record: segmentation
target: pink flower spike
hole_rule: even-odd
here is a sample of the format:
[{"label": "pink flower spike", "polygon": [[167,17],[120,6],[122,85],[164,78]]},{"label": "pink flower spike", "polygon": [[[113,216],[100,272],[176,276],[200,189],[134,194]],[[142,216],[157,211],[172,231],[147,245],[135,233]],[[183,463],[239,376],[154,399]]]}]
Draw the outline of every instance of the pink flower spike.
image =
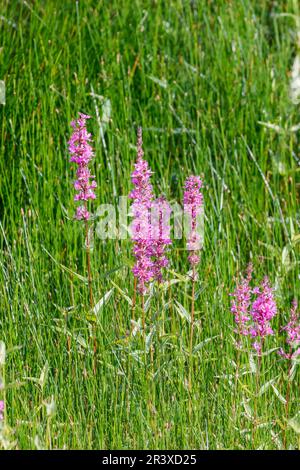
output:
[{"label": "pink flower spike", "polygon": [[132,271],[134,275],[137,279],[139,292],[144,295],[147,292],[148,284],[153,278],[152,244],[151,235],[151,216],[150,209],[154,196],[152,187],[150,180],[152,172],[149,167],[147,161],[143,160],[142,137],[142,129],[138,127],[137,146],[137,160],[134,166],[135,168],[131,176],[132,182],[135,187],[128,197],[134,200],[131,208],[134,219],[132,226],[132,239],[134,243],[133,251],[136,261]]},{"label": "pink flower spike", "polygon": [[256,341],[256,342],[253,343],[253,347],[256,351],[259,356],[261,355],[262,351],[262,345],[261,343]]},{"label": "pink flower spike", "polygon": [[236,332],[245,335],[249,334],[249,327],[248,323],[250,320],[250,311],[249,311],[251,303],[251,289],[250,284],[252,277],[252,273],[253,269],[251,264],[249,264],[247,270],[247,276],[243,278],[237,286],[235,290],[231,295],[233,299],[231,306],[231,311],[234,315],[236,324],[238,328]]},{"label": "pink flower spike", "polygon": [[271,321],[277,313],[277,308],[274,296],[274,290],[270,285],[268,278],[265,277],[260,286],[251,288],[250,284],[253,270],[252,265],[248,265],[247,274],[237,286],[233,294],[230,294],[233,298],[231,310],[235,317],[235,321],[238,327],[237,333],[241,335],[249,335],[254,339],[253,346],[259,356],[262,354],[262,347],[265,337],[275,334],[271,326]]},{"label": "pink flower spike", "polygon": [[200,257],[196,254],[194,253],[188,256],[188,260],[191,265],[192,266],[196,266],[200,261]]},{"label": "pink flower spike", "polygon": [[71,121],[71,127],[73,128],[73,132],[70,138],[69,143],[70,161],[76,163],[78,166],[76,173],[77,178],[74,182],[74,188],[77,193],[74,197],[74,201],[84,201],[86,205],[77,207],[75,218],[78,220],[89,220],[90,215],[87,209],[87,200],[94,200],[96,196],[93,190],[97,187],[96,181],[93,179],[95,178],[90,172],[88,166],[94,155],[90,144],[91,138],[91,134],[87,132],[86,125],[86,120],[91,118],[87,115],[79,112],[79,119]]},{"label": "pink flower spike", "polygon": [[78,220],[88,220],[90,216],[89,212],[87,210],[84,206],[79,206],[78,208],[77,206],[75,218]]},{"label": "pink flower spike", "polygon": [[300,347],[299,349],[300,341],[300,313],[298,310],[298,305],[296,300],[294,299],[292,303],[289,322],[283,327],[282,326],[282,331],[286,331],[286,342],[289,347],[289,353],[287,353],[282,349],[278,352],[281,356],[287,359],[293,359],[300,355]]},{"label": "pink flower spike", "polygon": [[254,337],[259,336],[261,339],[269,335],[273,335],[273,331],[270,325],[270,322],[277,313],[277,308],[276,303],[274,299],[273,293],[274,289],[270,287],[269,279],[265,277],[257,294],[257,297],[252,304],[251,315],[254,325],[251,334]]},{"label": "pink flower spike", "polygon": [[152,243],[153,269],[153,277],[160,282],[163,280],[163,276],[162,272],[163,268],[167,267],[169,263],[168,259],[166,256],[166,249],[172,243],[170,237],[170,217],[172,210],[169,204],[165,198],[162,196],[152,202],[151,217],[151,234],[153,242]]},{"label": "pink flower spike", "polygon": [[190,218],[190,224],[188,237],[187,242],[187,249],[193,252],[188,256],[188,260],[190,264],[194,267],[200,262],[200,258],[195,252],[199,251],[201,247],[201,241],[200,236],[197,230],[198,226],[198,217],[203,209],[203,196],[201,192],[202,182],[199,176],[191,176],[186,179],[185,185],[184,198],[183,198],[185,214],[188,214]]}]

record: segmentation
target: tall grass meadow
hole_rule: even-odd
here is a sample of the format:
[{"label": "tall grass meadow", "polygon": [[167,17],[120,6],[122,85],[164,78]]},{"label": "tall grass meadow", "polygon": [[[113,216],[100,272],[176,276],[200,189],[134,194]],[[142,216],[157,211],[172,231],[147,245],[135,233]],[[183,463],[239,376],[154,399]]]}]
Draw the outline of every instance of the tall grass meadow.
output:
[{"label": "tall grass meadow", "polygon": [[43,1],[1,0],[0,21],[0,449],[114,449],[285,450],[300,449],[299,367],[300,355],[300,277],[299,273],[300,221],[299,139],[300,125],[300,11],[298,1],[243,0],[239,1],[142,0],[124,1]]}]

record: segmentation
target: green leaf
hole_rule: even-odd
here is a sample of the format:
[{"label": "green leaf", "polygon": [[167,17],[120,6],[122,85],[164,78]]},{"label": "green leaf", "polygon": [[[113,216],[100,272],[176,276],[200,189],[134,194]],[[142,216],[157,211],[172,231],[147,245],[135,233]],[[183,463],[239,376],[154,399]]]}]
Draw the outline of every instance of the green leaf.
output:
[{"label": "green leaf", "polygon": [[300,242],[300,234],[297,234],[293,236],[291,241],[293,242],[291,243],[295,245]]},{"label": "green leaf", "polygon": [[149,352],[152,340],[153,337],[155,332],[155,328],[152,328],[150,332],[146,337],[146,351]]},{"label": "green leaf", "polygon": [[243,406],[245,411],[245,414],[248,419],[252,420],[253,416],[253,411],[251,407],[248,402],[250,401],[248,400],[244,397],[242,401]]},{"label": "green leaf", "polygon": [[48,362],[46,362],[43,368],[39,379],[39,383],[42,389],[44,386],[46,382],[49,370],[49,367]]},{"label": "green leaf", "polygon": [[39,378],[33,377],[29,377],[27,376],[22,378],[24,379],[33,382],[37,384],[43,389],[47,379],[49,368],[48,362],[46,362],[42,370]]},{"label": "green leaf", "polygon": [[53,395],[49,401],[43,401],[43,403],[46,409],[46,413],[49,418],[53,417],[56,411],[56,406],[55,401]]},{"label": "green leaf", "polygon": [[182,282],[186,282],[190,281],[190,277],[186,276],[188,275],[183,275],[172,270],[168,270],[168,272],[177,278]]},{"label": "green leaf", "polygon": [[[173,279],[160,283],[158,287],[163,290],[166,291],[168,290],[168,288],[175,284],[177,284],[181,282],[184,282],[178,279]],[[185,282],[187,281],[183,281]]]},{"label": "green leaf", "polygon": [[85,283],[88,283],[88,279],[73,271],[67,267],[57,261],[48,251],[43,245],[42,248],[48,255],[53,261],[56,265],[57,265],[64,271],[65,271],[73,276],[77,277],[80,280]]},{"label": "green leaf", "polygon": [[131,320],[131,322],[133,326],[132,333],[131,332],[132,337],[135,337],[137,333],[137,332],[141,330],[141,324],[142,322],[140,318],[139,318],[137,322],[133,320]]},{"label": "green leaf", "polygon": [[288,425],[298,434],[300,434],[300,417],[299,415],[292,418],[288,421]]},{"label": "green leaf", "polygon": [[116,284],[111,280],[110,282],[112,283],[112,284],[118,291],[128,303],[131,307],[133,305],[132,301],[128,295]]},{"label": "green leaf", "polygon": [[291,381],[293,381],[295,377],[298,364],[297,362],[294,362],[290,371],[290,373],[288,379]]},{"label": "green leaf", "polygon": [[281,255],[282,261],[282,265],[288,269],[291,263],[290,256],[290,251],[288,246],[285,246],[282,251],[282,257]]},{"label": "green leaf", "polygon": [[160,79],[152,75],[148,75],[148,78],[163,88],[167,88],[168,87],[168,83],[167,83],[166,79]]},{"label": "green leaf", "polygon": [[272,384],[271,385],[273,389],[275,394],[280,401],[285,405],[286,405],[286,401],[285,399],[280,393],[276,387]]},{"label": "green leaf", "polygon": [[79,334],[76,336],[72,335],[78,344],[81,346],[85,349],[89,349],[89,347],[85,339]]},{"label": "green leaf", "polygon": [[184,307],[176,300],[174,305],[177,311],[181,317],[182,318],[186,320],[190,323],[191,323],[191,317],[190,315]]},{"label": "green leaf", "polygon": [[198,352],[203,346],[211,341],[216,338],[220,336],[218,335],[216,335],[216,336],[208,338],[201,342],[197,345],[194,347],[193,352],[194,353]]},{"label": "green leaf", "polygon": [[255,374],[257,370],[257,368],[255,360],[252,353],[250,353],[249,358],[249,362],[251,373]]},{"label": "green leaf", "polygon": [[92,310],[92,312],[96,315],[94,316],[98,316],[100,311],[102,310],[104,306],[108,301],[111,297],[114,290],[114,287],[107,292],[105,294],[97,303]]},{"label": "green leaf", "polygon": [[263,395],[270,386],[274,383],[275,379],[271,379],[271,380],[262,385],[262,386],[259,391],[259,396]]}]

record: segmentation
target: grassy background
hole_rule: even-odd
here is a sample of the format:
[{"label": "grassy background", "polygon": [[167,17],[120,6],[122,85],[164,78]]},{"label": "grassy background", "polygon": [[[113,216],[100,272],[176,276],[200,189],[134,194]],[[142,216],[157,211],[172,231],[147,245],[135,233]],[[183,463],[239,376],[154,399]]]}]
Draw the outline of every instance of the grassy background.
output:
[{"label": "grassy background", "polygon": [[[254,394],[253,374],[249,373],[249,353],[241,354],[244,371],[235,394],[230,375],[235,373],[236,352],[233,343],[233,324],[228,294],[234,287],[234,277],[252,259],[258,281],[266,273],[276,285],[280,313],[274,324],[283,324],[292,298],[299,293],[299,250],[292,237],[299,232],[299,134],[287,130],[299,122],[299,107],[292,105],[288,97],[289,74],[296,51],[296,18],[285,14],[298,14],[297,2],[260,0],[222,1],[69,1],[2,1],[0,21],[0,77],[6,84],[6,106],[0,106],[0,309],[0,337],[9,349],[5,368],[7,423],[11,426],[10,438],[18,448],[52,447],[57,448],[279,448],[285,408],[270,385],[260,398],[258,408],[260,426],[253,444],[250,431]],[[144,356],[140,338],[127,338],[132,312],[128,302],[116,287],[98,315],[96,329],[98,346],[96,375],[91,340],[91,322],[87,320],[88,300],[86,284],[62,265],[84,276],[86,271],[82,226],[72,220],[74,209],[72,180],[75,175],[68,162],[67,147],[71,120],[80,110],[94,117],[89,123],[96,152],[94,169],[98,185],[98,203],[112,202],[131,191],[130,175],[135,157],[136,126],[143,125],[145,155],[154,171],[155,192],[165,194],[172,201],[181,201],[184,178],[193,172],[205,177],[206,236],[197,286],[196,317],[203,325],[195,331],[195,345],[211,337],[194,355],[193,416],[188,413],[187,364],[189,323],[178,315],[175,299],[190,310],[190,282],[173,285],[170,303],[155,291],[147,315],[147,324],[157,327],[152,340],[153,361]],[[129,241],[95,241],[92,256],[95,300],[102,298],[115,284],[132,298],[133,290]],[[273,378],[277,390],[285,396],[285,364],[274,354],[264,358],[262,384]],[[188,268],[183,242],[177,243],[170,253],[172,271],[184,275]],[[291,417],[299,412],[299,371],[293,379]],[[102,140],[96,115],[102,118],[109,99],[111,115]],[[48,418],[44,404],[54,397],[56,413]],[[291,428],[288,433],[288,446],[297,447],[297,436]],[[258,123],[269,122],[282,126],[281,134]],[[277,347],[283,339],[271,338],[267,347]],[[44,380],[37,381],[44,369]],[[167,278],[177,277],[169,272]]]}]

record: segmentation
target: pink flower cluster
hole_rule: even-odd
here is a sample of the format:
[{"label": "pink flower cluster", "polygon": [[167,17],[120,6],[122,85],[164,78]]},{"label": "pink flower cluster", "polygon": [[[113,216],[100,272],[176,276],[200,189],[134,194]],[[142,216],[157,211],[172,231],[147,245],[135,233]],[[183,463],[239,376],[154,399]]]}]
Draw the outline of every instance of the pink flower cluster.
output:
[{"label": "pink flower cluster", "polygon": [[199,176],[191,176],[186,179],[185,185],[184,198],[183,198],[185,214],[188,214],[190,218],[190,231],[187,242],[187,249],[193,252],[189,255],[188,259],[191,265],[191,266],[195,266],[199,263],[200,259],[196,252],[200,249],[200,236],[197,230],[198,226],[198,217],[202,210],[203,206],[203,196],[201,192],[202,182]]},{"label": "pink flower cluster", "polygon": [[270,285],[268,277],[265,277],[260,286],[253,289],[253,293],[257,296],[252,305],[251,313],[253,324],[250,328],[250,334],[253,338],[257,338],[259,340],[254,342],[253,346],[259,354],[261,354],[262,344],[265,337],[269,335],[273,335],[274,333],[271,327],[270,323],[273,318],[277,313],[277,308],[273,293],[274,289]]},{"label": "pink flower cluster", "polygon": [[250,316],[249,311],[251,303],[251,292],[250,281],[251,283],[253,269],[252,264],[248,264],[247,273],[246,277],[242,278],[240,282],[236,287],[234,293],[230,294],[233,298],[231,308],[231,312],[234,314],[235,322],[238,328],[236,332],[243,335],[249,335],[248,324],[250,320]]},{"label": "pink flower cluster", "polygon": [[171,245],[170,232],[170,217],[172,210],[169,204],[165,198],[162,196],[152,202],[151,216],[152,240],[152,256],[154,257],[153,274],[153,278],[161,282],[163,278],[162,272],[163,268],[167,267],[169,262],[166,256],[166,249],[168,245]]},{"label": "pink flower cluster", "polygon": [[290,321],[281,329],[286,332],[287,337],[286,342],[289,346],[289,351],[287,354],[281,347],[279,354],[283,357],[287,359],[293,359],[300,355],[300,313],[298,310],[298,305],[295,299],[292,304],[290,315]]},{"label": "pink flower cluster", "polygon": [[4,401],[2,400],[0,400],[0,420],[1,422],[4,418]]},{"label": "pink flower cluster", "polygon": [[131,176],[132,182],[135,187],[131,192],[129,196],[133,201],[131,208],[134,219],[132,225],[132,239],[134,243],[133,251],[136,261],[132,271],[138,282],[138,289],[140,293],[145,294],[147,290],[147,284],[153,280],[162,280],[162,269],[167,266],[168,260],[164,253],[167,245],[171,244],[170,235],[169,217],[171,209],[167,201],[162,197],[155,199],[152,186],[150,180],[152,173],[149,167],[148,162],[143,159],[144,154],[142,147],[142,131],[140,127],[138,130],[137,149],[137,161],[134,166],[135,168]]},{"label": "pink flower cluster", "polygon": [[147,289],[147,283],[151,281],[153,268],[152,253],[151,233],[150,216],[149,212],[154,196],[152,187],[150,180],[152,173],[148,165],[148,162],[143,159],[142,138],[142,131],[139,127],[137,142],[137,161],[134,166],[135,168],[131,176],[132,182],[135,187],[130,193],[129,198],[133,199],[133,203],[131,208],[134,219],[132,226],[132,238],[134,242],[133,251],[136,261],[132,271],[134,275],[138,280],[138,289],[143,295]]},{"label": "pink flower cluster", "polygon": [[269,280],[266,276],[258,287],[251,288],[250,284],[252,277],[252,266],[248,265],[247,276],[242,279],[235,289],[234,293],[230,294],[233,298],[231,307],[231,311],[234,315],[238,333],[244,335],[249,335],[255,340],[253,346],[259,355],[261,354],[263,341],[268,336],[274,333],[271,327],[271,321],[277,313],[277,308],[274,296],[274,290],[270,285]]},{"label": "pink flower cluster", "polygon": [[80,113],[79,114],[79,118],[71,123],[73,130],[73,132],[69,141],[69,151],[71,156],[70,161],[76,163],[78,166],[76,173],[77,178],[74,183],[74,187],[77,192],[74,198],[75,201],[81,201],[84,203],[77,207],[76,215],[75,216],[77,220],[88,220],[90,217],[87,207],[87,201],[91,199],[95,199],[96,197],[94,190],[97,186],[96,182],[88,167],[88,166],[94,155],[90,144],[91,138],[91,134],[87,132],[86,124],[86,120],[91,118],[90,116]]}]

